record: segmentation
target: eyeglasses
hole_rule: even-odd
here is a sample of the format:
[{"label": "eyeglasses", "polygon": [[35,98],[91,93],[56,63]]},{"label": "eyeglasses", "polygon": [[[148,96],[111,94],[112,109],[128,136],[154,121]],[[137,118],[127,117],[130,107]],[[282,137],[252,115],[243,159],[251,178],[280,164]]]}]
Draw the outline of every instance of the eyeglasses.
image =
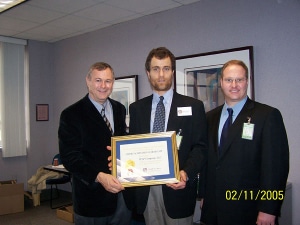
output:
[{"label": "eyeglasses", "polygon": [[161,68],[157,66],[158,67],[152,67],[151,69],[154,73],[158,73],[162,70],[165,74],[165,72],[170,72],[171,71],[171,67],[167,66],[166,66],[162,68]]},{"label": "eyeglasses", "polygon": [[238,78],[234,79],[230,78],[224,78],[226,79],[222,79],[228,84],[231,84],[235,81],[236,84],[240,84],[244,82],[244,81],[248,79],[244,78]]}]

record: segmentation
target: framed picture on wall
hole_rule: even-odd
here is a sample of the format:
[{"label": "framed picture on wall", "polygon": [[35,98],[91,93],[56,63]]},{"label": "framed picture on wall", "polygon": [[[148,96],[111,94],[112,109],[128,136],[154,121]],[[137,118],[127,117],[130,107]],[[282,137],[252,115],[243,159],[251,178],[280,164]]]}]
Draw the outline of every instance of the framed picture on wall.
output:
[{"label": "framed picture on wall", "polygon": [[127,76],[115,78],[113,89],[112,94],[111,92],[110,98],[120,102],[125,106],[126,110],[126,121],[127,127],[129,124],[129,105],[134,102],[138,99],[138,75],[130,75],[128,76]]},{"label": "framed picture on wall", "polygon": [[49,105],[47,104],[36,104],[36,121],[48,121],[49,119]]},{"label": "framed picture on wall", "polygon": [[221,68],[227,61],[235,59],[237,60],[241,60],[247,65],[249,77],[248,78],[248,91],[247,93],[250,98],[254,100],[254,85],[253,62],[253,46],[247,46],[238,48],[209,52],[186,56],[176,57],[176,71],[174,81],[175,89],[178,93],[196,98],[203,101],[206,112],[224,103],[224,96],[221,90],[220,84]]}]

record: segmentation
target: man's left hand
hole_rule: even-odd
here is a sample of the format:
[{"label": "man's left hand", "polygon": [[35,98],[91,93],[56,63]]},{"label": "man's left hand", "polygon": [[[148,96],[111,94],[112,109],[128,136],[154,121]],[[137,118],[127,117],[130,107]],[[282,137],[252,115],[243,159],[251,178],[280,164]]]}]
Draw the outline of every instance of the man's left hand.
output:
[{"label": "man's left hand", "polygon": [[169,187],[175,190],[184,189],[186,187],[187,175],[185,171],[183,170],[181,170],[180,173],[180,182],[171,184],[165,184]]},{"label": "man's left hand", "polygon": [[275,222],[276,216],[262,212],[259,212],[257,219],[257,220],[256,224],[259,225],[275,225]]}]

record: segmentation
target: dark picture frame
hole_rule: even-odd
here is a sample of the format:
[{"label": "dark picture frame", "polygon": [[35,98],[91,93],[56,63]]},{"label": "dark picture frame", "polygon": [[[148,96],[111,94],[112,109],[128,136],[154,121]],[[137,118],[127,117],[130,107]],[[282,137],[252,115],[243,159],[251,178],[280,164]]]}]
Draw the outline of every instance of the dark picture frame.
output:
[{"label": "dark picture frame", "polygon": [[243,47],[216,51],[191,55],[176,57],[176,70],[174,78],[174,88],[178,93],[196,98],[203,101],[206,112],[224,103],[224,96],[220,87],[220,82],[221,68],[227,61],[235,59],[237,60],[241,60],[247,65],[249,77],[248,80],[248,91],[247,93],[249,97],[254,100],[254,77],[253,54],[253,46],[247,46]]},{"label": "dark picture frame", "polygon": [[126,121],[127,127],[129,124],[129,105],[134,102],[138,99],[138,75],[128,75],[130,76],[126,76],[115,78],[113,89],[112,94],[111,92],[110,98],[120,102],[125,106],[126,110]]},{"label": "dark picture frame", "polygon": [[36,104],[36,121],[49,121],[49,104]]}]

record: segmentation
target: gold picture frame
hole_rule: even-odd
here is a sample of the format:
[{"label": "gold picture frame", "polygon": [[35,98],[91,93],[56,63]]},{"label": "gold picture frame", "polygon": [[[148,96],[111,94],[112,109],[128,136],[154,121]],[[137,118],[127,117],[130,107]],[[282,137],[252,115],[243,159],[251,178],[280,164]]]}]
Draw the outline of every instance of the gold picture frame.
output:
[{"label": "gold picture frame", "polygon": [[121,136],[114,136],[111,138],[112,144],[112,175],[120,181],[124,187],[142,186],[172,183],[176,183],[180,181],[179,171],[178,154],[176,138],[176,131],[167,131],[169,132],[164,132],[144,134]]}]

